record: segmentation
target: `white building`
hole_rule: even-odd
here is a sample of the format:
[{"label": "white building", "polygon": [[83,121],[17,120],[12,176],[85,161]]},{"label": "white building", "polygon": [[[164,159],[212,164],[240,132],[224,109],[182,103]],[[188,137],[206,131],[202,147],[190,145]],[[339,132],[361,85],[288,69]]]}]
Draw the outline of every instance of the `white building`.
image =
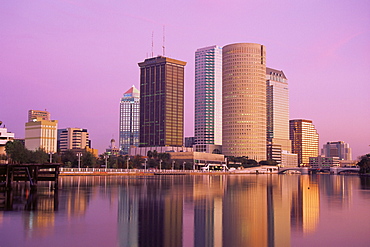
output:
[{"label": "white building", "polygon": [[198,49],[195,53],[195,116],[194,121],[195,151],[212,153],[215,149],[221,151],[222,139],[222,48],[217,45]]},{"label": "white building", "polygon": [[59,129],[58,132],[58,138],[59,148],[61,152],[64,152],[68,150],[75,149],[85,149],[86,147],[91,148],[91,143],[89,138],[89,134],[87,130],[88,129],[74,128],[68,128],[64,129]]},{"label": "white building", "polygon": [[[0,128],[0,155],[4,155],[5,153],[5,146],[8,141],[13,141],[15,136],[15,134],[10,132],[8,132],[7,128],[3,127],[5,128]],[[1,121],[0,124],[1,126]]]}]

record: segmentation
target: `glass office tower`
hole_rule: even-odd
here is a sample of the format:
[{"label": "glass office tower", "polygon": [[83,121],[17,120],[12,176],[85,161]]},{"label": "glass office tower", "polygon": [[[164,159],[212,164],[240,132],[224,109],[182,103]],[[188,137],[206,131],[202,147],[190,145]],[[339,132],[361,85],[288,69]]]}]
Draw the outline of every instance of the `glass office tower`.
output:
[{"label": "glass office tower", "polygon": [[132,146],[139,146],[139,127],[140,105],[140,94],[139,90],[132,86],[129,90],[125,92],[120,102],[120,122],[119,139],[119,143],[120,153],[124,155],[129,153],[129,148]]},{"label": "glass office tower", "polygon": [[288,84],[287,79],[283,71],[270,68],[266,68],[267,103],[267,160],[275,160],[279,164],[281,164],[282,156],[282,151],[291,152],[291,142],[289,138],[289,95]]},{"label": "glass office tower", "polygon": [[195,151],[202,152],[213,152],[217,148],[215,145],[222,145],[222,48],[218,46],[211,46],[199,49],[195,53],[195,116],[194,120],[195,127],[194,131],[195,137]]}]

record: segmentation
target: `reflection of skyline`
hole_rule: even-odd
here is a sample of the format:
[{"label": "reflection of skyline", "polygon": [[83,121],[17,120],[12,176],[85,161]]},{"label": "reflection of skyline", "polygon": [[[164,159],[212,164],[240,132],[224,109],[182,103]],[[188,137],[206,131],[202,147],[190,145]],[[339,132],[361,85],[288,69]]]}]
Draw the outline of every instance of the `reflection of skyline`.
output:
[{"label": "reflection of skyline", "polygon": [[[62,213],[67,219],[84,218],[91,202],[98,194],[102,194],[104,200],[109,200],[112,205],[118,205],[117,224],[117,240],[120,246],[290,246],[291,232],[306,234],[316,232],[320,217],[320,187],[322,193],[329,194],[327,205],[350,205],[352,199],[353,179],[349,176],[271,175],[259,175],[249,176],[242,175],[226,176],[161,176],[133,178],[94,177],[74,177],[63,179],[59,192],[56,198],[53,191],[39,190],[35,195],[27,194],[29,213],[22,217],[28,239],[52,235],[58,218],[58,213]],[[19,203],[17,200],[15,208],[20,209]],[[0,219],[0,226],[6,213]]]},{"label": "reflection of skyline", "polygon": [[320,180],[320,187],[322,191],[327,194],[329,199],[330,198],[331,199],[326,202],[331,206],[329,207],[349,208],[352,201],[352,196],[353,184],[349,182],[351,176],[330,176],[326,179]]},{"label": "reflection of skyline", "polygon": [[307,175],[305,176],[300,176],[298,181],[297,188],[292,194],[291,216],[292,227],[296,230],[305,234],[310,233],[315,231],[318,223],[319,217],[320,203],[319,190],[317,181],[312,178],[317,178],[312,176]]}]

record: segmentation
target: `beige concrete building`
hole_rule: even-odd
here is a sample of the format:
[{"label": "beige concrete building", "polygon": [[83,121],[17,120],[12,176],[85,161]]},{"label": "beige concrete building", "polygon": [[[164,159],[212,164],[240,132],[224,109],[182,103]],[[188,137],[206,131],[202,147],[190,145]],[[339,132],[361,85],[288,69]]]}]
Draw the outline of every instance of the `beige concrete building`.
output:
[{"label": "beige concrete building", "polygon": [[44,120],[38,117],[37,119],[33,119],[33,121],[25,123],[25,147],[30,150],[35,150],[39,148],[43,149],[47,152],[53,152],[53,153],[57,152],[57,128],[58,120]]},{"label": "beige concrete building", "polygon": [[239,43],[223,46],[223,70],[222,99],[223,103],[222,112],[223,134],[222,138],[223,148],[223,154],[227,156],[246,156],[257,161],[266,160],[266,61],[266,51],[263,45],[251,43]]},{"label": "beige concrete building", "polygon": [[50,114],[49,112],[45,110],[46,111],[34,110],[29,110],[28,115],[28,122],[30,122],[34,120],[35,119],[41,118],[41,120],[50,120]]},{"label": "beige concrete building", "polygon": [[288,152],[290,151],[282,150],[281,155],[281,164],[279,164],[283,167],[297,167],[298,165],[298,156],[299,155],[295,154]]}]

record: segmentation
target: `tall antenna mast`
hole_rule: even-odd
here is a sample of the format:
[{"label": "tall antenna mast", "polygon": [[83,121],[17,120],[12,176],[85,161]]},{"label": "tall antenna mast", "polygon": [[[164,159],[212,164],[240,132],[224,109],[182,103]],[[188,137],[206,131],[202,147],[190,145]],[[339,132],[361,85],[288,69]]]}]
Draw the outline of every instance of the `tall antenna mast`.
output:
[{"label": "tall antenna mast", "polygon": [[151,51],[152,55],[151,53],[152,57],[154,57],[154,51],[153,53],[154,45],[154,40],[153,35],[154,37],[154,31],[152,31],[152,44]]},{"label": "tall antenna mast", "polygon": [[163,45],[162,46],[163,56],[165,56],[165,25],[163,25]]}]

